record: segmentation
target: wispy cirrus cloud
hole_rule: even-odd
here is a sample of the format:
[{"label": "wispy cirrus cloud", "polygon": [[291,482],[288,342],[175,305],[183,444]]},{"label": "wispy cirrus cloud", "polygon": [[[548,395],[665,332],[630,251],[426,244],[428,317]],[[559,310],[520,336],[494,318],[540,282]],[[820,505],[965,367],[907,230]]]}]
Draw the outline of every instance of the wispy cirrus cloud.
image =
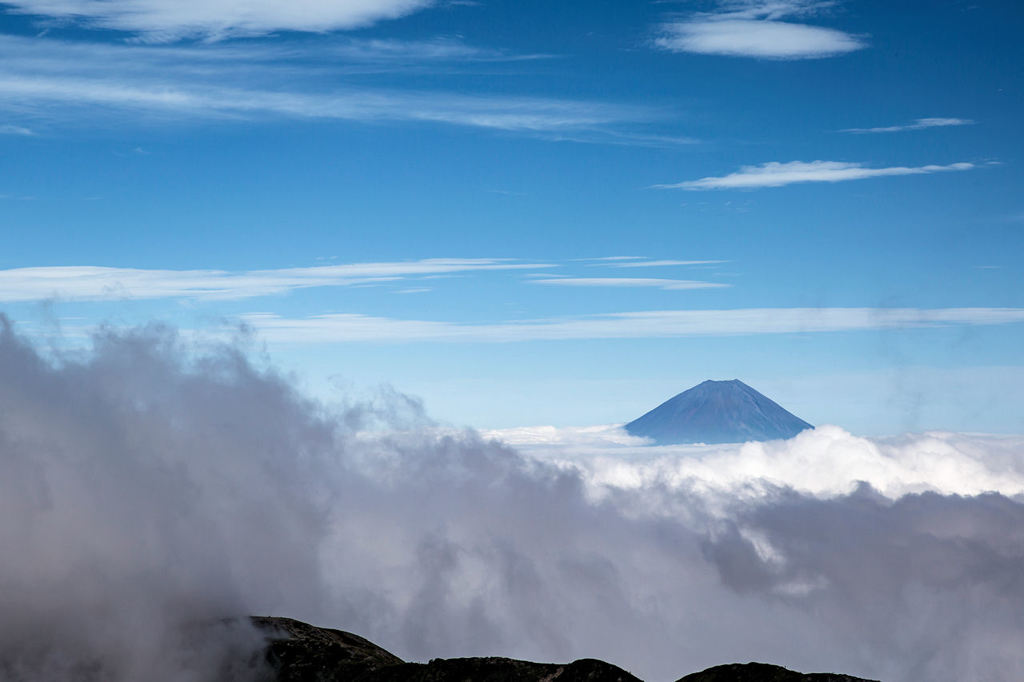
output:
[{"label": "wispy cirrus cloud", "polygon": [[425,276],[484,271],[537,269],[553,267],[549,265],[490,258],[476,259],[451,259],[440,258],[414,261],[361,263],[237,272],[217,270],[172,270],[79,266],[32,267],[0,270],[0,302],[18,302],[51,299],[85,301],[128,299],[189,298],[212,300],[240,299],[279,294],[304,288],[352,286],[396,281]]},{"label": "wispy cirrus cloud", "polygon": [[859,163],[815,160],[811,162],[770,162],[755,166],[744,166],[738,171],[724,176],[710,177],[676,183],[654,185],[658,189],[711,190],[720,189],[748,189],[785,186],[790,184],[816,182],[832,183],[880,177],[919,175],[955,171],[966,171],[977,167],[974,163],[962,162],[945,165],[928,165],[916,167],[897,166],[893,167],[871,168]]},{"label": "wispy cirrus cloud", "polygon": [[[552,58],[552,55],[535,53],[520,54],[498,49],[477,47],[449,37],[430,40],[406,41],[390,39],[348,39],[329,46],[327,52],[329,56],[366,63],[399,63],[405,66],[413,66],[418,62],[455,62],[484,63],[532,61]],[[317,48],[317,55],[323,59],[323,52]]]},{"label": "wispy cirrus cloud", "polygon": [[434,4],[433,0],[292,0],[286,2],[250,2],[245,0],[86,0],[5,0],[9,12],[76,21],[87,27],[119,30],[140,34],[143,39],[155,42],[164,42],[194,37],[212,40],[234,37],[263,35],[277,31],[323,32],[362,27],[384,20],[397,18],[421,10]]},{"label": "wispy cirrus cloud", "polygon": [[240,318],[270,342],[289,343],[394,342],[455,342],[496,343],[598,339],[670,338],[857,331],[886,329],[1000,325],[1024,322],[1024,308],[754,308],[715,310],[673,310],[617,313],[581,317],[512,321],[490,324],[464,324],[441,321],[399,319],[348,313],[325,314],[304,318],[287,318],[271,313],[251,313]]},{"label": "wispy cirrus cloud", "polygon": [[930,118],[920,118],[909,124],[891,126],[867,128],[852,128],[841,130],[840,132],[861,134],[868,133],[887,133],[919,130],[931,128],[973,125],[975,121],[969,119],[932,117]]},{"label": "wispy cirrus cloud", "polygon": [[366,122],[413,122],[436,123],[521,132],[546,132],[595,128],[630,117],[617,107],[569,101],[404,91],[353,90],[324,93],[179,85],[163,87],[156,83],[122,84],[106,81],[65,78],[36,79],[0,77],[0,93],[9,101],[45,106],[62,104],[79,107],[100,107],[175,116],[215,118],[279,117]]},{"label": "wispy cirrus cloud", "polygon": [[703,281],[660,278],[592,277],[561,277],[546,279],[533,279],[529,281],[533,284],[574,287],[611,287],[640,288],[656,288],[666,290],[688,290],[730,287],[730,285]]},{"label": "wispy cirrus cloud", "polygon": [[787,17],[813,14],[836,3],[811,0],[741,0],[720,2],[718,12],[700,13],[685,19],[666,22],[661,25],[653,44],[666,51],[728,56],[776,59],[810,59],[828,57],[855,51],[867,47],[863,38],[836,29],[780,20]]},{"label": "wispy cirrus cloud", "polygon": [[675,266],[687,266],[710,265],[724,264],[730,262],[726,260],[637,260],[635,261],[623,262],[608,264],[607,267],[622,268],[668,267]]},{"label": "wispy cirrus cloud", "polygon": [[578,258],[572,260],[581,261],[607,262],[644,260],[647,258],[643,256],[636,256],[618,255],[616,256],[611,256],[587,258]]},{"label": "wispy cirrus cloud", "polygon": [[634,268],[684,266],[715,265],[731,262],[727,260],[687,260],[665,259],[654,259],[644,256],[607,256],[605,257],[582,258],[572,259],[574,261],[587,263],[587,267]]},{"label": "wispy cirrus cloud", "polygon": [[653,119],[653,112],[638,106],[542,97],[481,94],[425,89],[419,84],[396,85],[392,78],[386,87],[338,85],[337,74],[352,69],[363,72],[419,70],[429,63],[444,64],[465,60],[457,55],[468,52],[482,60],[514,59],[515,55],[505,55],[448,42],[345,41],[301,47],[284,47],[264,43],[164,46],[88,43],[0,36],[0,108],[26,121],[56,121],[74,125],[125,120],[159,122],[168,119],[210,119],[223,121],[277,118],[363,122],[410,122],[437,123],[521,132],[568,139],[605,140],[616,143],[638,143],[624,127]]},{"label": "wispy cirrus cloud", "polygon": [[0,125],[0,135],[31,136],[36,134],[30,129],[22,126],[12,125]]}]

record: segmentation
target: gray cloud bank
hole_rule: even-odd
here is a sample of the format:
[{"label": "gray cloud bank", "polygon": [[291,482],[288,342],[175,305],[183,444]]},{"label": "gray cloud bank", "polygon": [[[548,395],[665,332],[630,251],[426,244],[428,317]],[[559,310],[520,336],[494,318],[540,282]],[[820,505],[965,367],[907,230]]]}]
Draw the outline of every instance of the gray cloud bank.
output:
[{"label": "gray cloud bank", "polygon": [[[673,478],[655,473],[633,485],[595,478],[594,470],[527,456],[471,432],[445,432],[431,424],[416,401],[393,393],[372,402],[330,407],[307,400],[285,378],[232,346],[195,347],[165,327],[99,333],[90,351],[65,354],[35,347],[6,325],[0,331],[0,648],[7,679],[66,680],[88,665],[104,680],[221,680],[222,651],[185,657],[173,636],[181,625],[245,613],[277,613],[359,632],[408,659],[489,653],[554,661],[597,655],[650,680],[666,680],[711,664],[756,658],[808,670],[832,669],[897,682],[1021,679],[1019,643],[1024,632],[1024,502],[1005,494],[955,495],[944,492],[940,476],[929,492],[885,495],[867,486],[809,492],[750,470],[751,485],[708,486],[696,470]],[[1024,455],[1008,442],[963,436],[946,443],[988,472],[1024,477]],[[734,457],[782,457],[781,451],[841,461],[845,436],[825,430],[799,446],[782,444]],[[926,461],[935,447],[927,437],[906,437],[904,459]]]}]

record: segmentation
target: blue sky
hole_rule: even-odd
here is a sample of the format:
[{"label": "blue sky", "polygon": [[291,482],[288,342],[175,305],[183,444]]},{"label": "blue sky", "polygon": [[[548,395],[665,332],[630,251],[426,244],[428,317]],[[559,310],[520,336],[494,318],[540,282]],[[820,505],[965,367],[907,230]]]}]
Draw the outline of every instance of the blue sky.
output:
[{"label": "blue sky", "polygon": [[705,378],[741,378],[813,423],[834,423],[868,435],[913,429],[1024,432],[1024,305],[1020,258],[1024,251],[1023,12],[1015,2],[882,3],[869,1],[587,2],[372,0],[254,3],[241,0],[22,0],[0,4],[0,206],[4,238],[0,258],[0,306],[27,335],[80,338],[97,324],[172,323],[189,333],[222,334],[248,323],[272,360],[302,376],[310,390],[329,397],[386,383],[417,396],[441,420],[484,428],[623,422]]}]

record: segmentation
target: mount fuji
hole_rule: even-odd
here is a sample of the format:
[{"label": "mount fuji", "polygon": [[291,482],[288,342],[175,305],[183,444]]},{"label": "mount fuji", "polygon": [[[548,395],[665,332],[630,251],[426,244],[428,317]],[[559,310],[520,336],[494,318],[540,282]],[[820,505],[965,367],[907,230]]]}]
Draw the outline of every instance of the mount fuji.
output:
[{"label": "mount fuji", "polygon": [[776,403],[741,381],[735,379],[727,381],[706,381],[677,395],[624,426],[625,430],[632,435],[650,438],[658,445],[671,444],[702,443],[712,444],[787,439],[813,426],[792,414]]}]

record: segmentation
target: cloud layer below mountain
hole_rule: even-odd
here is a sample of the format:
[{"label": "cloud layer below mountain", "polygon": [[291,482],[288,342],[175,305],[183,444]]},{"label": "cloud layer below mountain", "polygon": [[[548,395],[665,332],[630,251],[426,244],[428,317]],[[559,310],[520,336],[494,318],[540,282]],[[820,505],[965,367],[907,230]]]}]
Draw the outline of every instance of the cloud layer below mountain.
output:
[{"label": "cloud layer below mountain", "polygon": [[826,426],[783,443],[700,449],[643,448],[623,435],[599,429],[526,434],[536,444],[519,451],[478,434],[437,428],[414,399],[386,391],[375,401],[327,406],[307,400],[282,376],[233,346],[198,347],[160,326],[98,335],[91,350],[66,353],[34,347],[6,326],[0,334],[0,542],[6,551],[0,570],[0,649],[8,678],[67,680],[83,665],[100,664],[104,679],[203,680],[215,679],[217,656],[181,657],[172,637],[182,625],[243,613],[278,613],[359,632],[406,658],[494,654],[554,660],[599,656],[655,681],[726,661],[764,660],[806,670],[833,670],[895,681],[1019,680],[1024,590],[1024,455],[1019,439],[933,433],[872,442]]}]

